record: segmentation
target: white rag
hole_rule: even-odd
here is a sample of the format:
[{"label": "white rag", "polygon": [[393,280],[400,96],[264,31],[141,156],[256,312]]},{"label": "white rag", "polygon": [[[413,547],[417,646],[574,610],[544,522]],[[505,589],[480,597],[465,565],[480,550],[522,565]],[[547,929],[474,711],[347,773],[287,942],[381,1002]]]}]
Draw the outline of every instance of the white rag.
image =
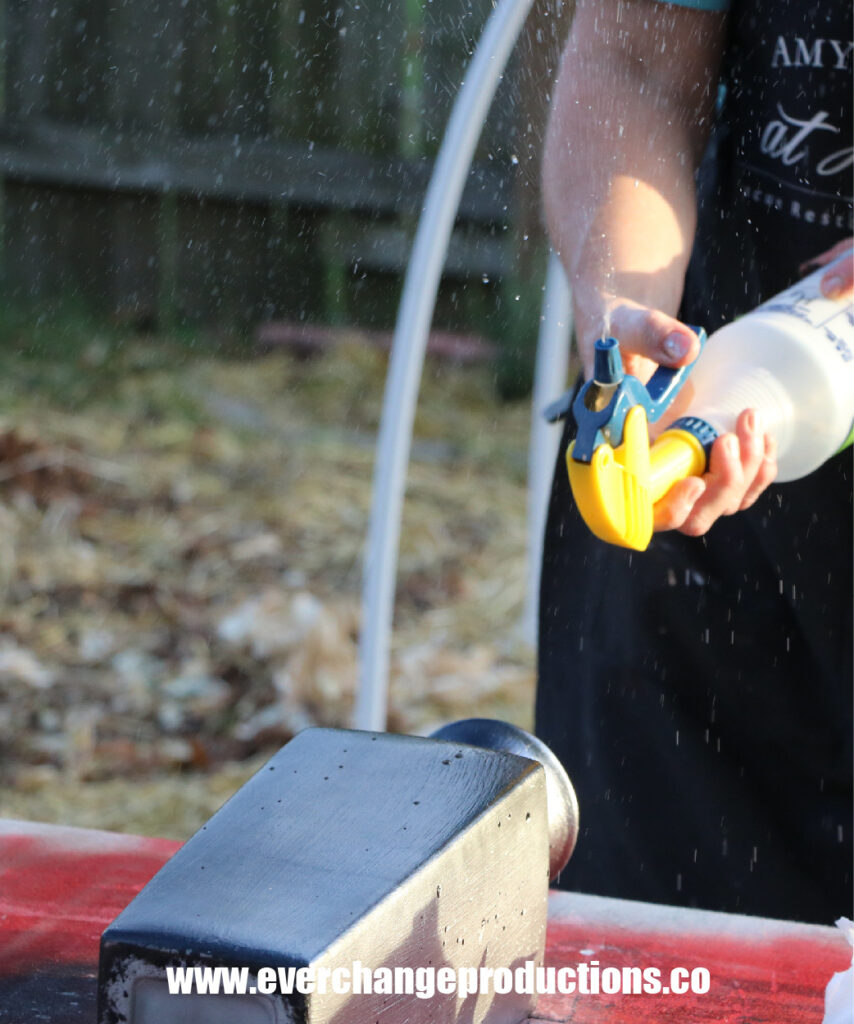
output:
[{"label": "white rag", "polygon": [[847,970],[835,973],[827,985],[825,996],[825,1010],[822,1024],[854,1024],[854,922],[844,917],[837,920],[836,924],[843,932],[852,948],[852,965]]}]

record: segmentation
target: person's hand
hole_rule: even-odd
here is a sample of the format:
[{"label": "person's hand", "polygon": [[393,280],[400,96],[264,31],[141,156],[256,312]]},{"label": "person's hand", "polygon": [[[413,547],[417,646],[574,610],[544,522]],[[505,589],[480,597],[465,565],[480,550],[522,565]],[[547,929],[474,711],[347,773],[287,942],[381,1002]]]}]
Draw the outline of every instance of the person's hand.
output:
[{"label": "person's hand", "polygon": [[[764,432],[760,416],[756,410],[743,410],[737,421],[735,433],[718,438],[712,448],[708,471],[702,478],[692,477],[678,482],[656,505],[654,511],[655,529],[659,531],[675,529],[692,536],[703,535],[718,518],[748,508],[776,476],[776,446],[772,437]],[[821,291],[828,298],[837,299],[854,292],[854,239],[845,239],[800,268],[805,274],[818,268],[833,263],[820,280]],[[657,322],[657,313],[647,319],[647,331]],[[672,362],[668,365],[682,365],[682,362]]]},{"label": "person's hand", "polygon": [[805,274],[834,261],[847,252],[847,258],[840,260],[823,275],[820,281],[820,288],[825,297],[832,299],[838,299],[854,292],[854,238],[846,238],[819,256],[802,265],[800,269]]},{"label": "person's hand", "polygon": [[[629,300],[619,300],[610,307],[606,332],[619,340],[624,371],[646,383],[659,365],[681,367],[696,359],[700,350],[699,339],[691,329],[672,316]],[[587,350],[582,352],[586,377],[591,378],[593,367],[593,338]]]},{"label": "person's hand", "polygon": [[719,517],[732,514],[750,507],[776,476],[776,443],[771,435],[765,432],[758,410],[746,409],[738,416],[735,433],[720,435],[712,446],[708,470],[702,477],[689,477],[677,482],[654,507],[654,530],[661,531],[676,529],[690,536],[702,536]]},{"label": "person's hand", "polygon": [[[735,432],[720,436],[712,447],[707,473],[700,477],[690,477],[677,482],[654,507],[654,530],[661,531],[676,529],[690,536],[699,536],[707,532],[718,518],[748,508],[774,479],[777,471],[775,441],[765,431],[758,412],[747,408],[739,415]],[[659,364],[678,368],[694,360],[699,353],[699,339],[691,329],[673,317],[630,301],[622,301],[611,307],[609,332],[619,340],[625,370],[646,382]],[[666,417],[668,423],[678,417],[690,402],[690,377]]]}]

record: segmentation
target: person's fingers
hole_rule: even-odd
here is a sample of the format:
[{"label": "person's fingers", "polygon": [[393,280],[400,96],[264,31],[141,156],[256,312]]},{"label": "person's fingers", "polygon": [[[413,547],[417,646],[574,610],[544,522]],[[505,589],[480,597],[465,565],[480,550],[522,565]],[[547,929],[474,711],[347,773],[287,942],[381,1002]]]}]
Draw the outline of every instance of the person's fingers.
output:
[{"label": "person's fingers", "polygon": [[727,434],[717,439],[712,448],[709,467],[709,471],[706,475],[706,488],[682,526],[682,531],[692,536],[699,536],[707,532],[716,519],[723,515],[731,514],[736,508],[742,492],[742,472],[738,437],[733,434]]},{"label": "person's fingers", "polygon": [[[720,512],[716,509],[716,497],[720,499],[721,483],[710,472],[701,477],[689,477],[676,483],[654,507],[654,531],[677,529],[690,535],[699,535],[705,532]],[[737,454],[733,460],[727,459],[723,465],[720,445],[716,457],[716,468],[726,478],[732,479],[740,469]],[[738,441],[735,435],[725,435],[734,442],[737,449]],[[711,500],[708,494],[710,485],[712,489]]]},{"label": "person's fingers", "polygon": [[709,470],[706,476],[706,488],[681,527],[681,531],[691,536],[702,536],[719,517],[737,511],[746,488],[744,480],[739,439],[736,434],[725,434],[718,438],[712,447]]},{"label": "person's fingers", "polygon": [[799,269],[802,274],[808,274],[835,261],[846,253],[848,258],[838,261],[820,280],[820,288],[824,296],[831,299],[840,298],[854,290],[854,238],[845,238],[829,249],[801,265]]},{"label": "person's fingers", "polygon": [[[739,453],[741,461],[742,479],[745,489],[745,493],[749,490],[763,462],[765,451],[765,434],[764,427],[760,413],[754,409],[746,409],[737,417],[735,433],[739,441]],[[741,509],[744,494],[741,494],[738,508]]]},{"label": "person's fingers", "polygon": [[699,353],[699,340],[692,330],[675,318],[660,311],[628,303],[621,303],[610,312],[611,332],[619,339],[622,351],[646,360],[651,364],[678,367],[691,362]]},{"label": "person's fingers", "polygon": [[776,476],[776,446],[772,438],[765,433],[761,418],[757,410],[744,410],[737,419],[735,433],[723,435],[713,445],[707,474],[702,479],[705,487],[690,490],[685,486],[676,493],[674,488],[662,508],[656,511],[655,524],[658,529],[678,529],[691,536],[704,535],[717,519],[750,507]]},{"label": "person's fingers", "polygon": [[805,274],[812,272],[822,266],[826,265],[850,249],[854,248],[854,238],[850,237],[843,239],[827,250],[820,254],[802,263],[799,268],[800,273]]},{"label": "person's fingers", "polygon": [[757,471],[742,500],[740,511],[748,508],[753,504],[764,490],[773,482],[777,474],[777,464],[776,460],[777,448],[776,441],[770,434],[766,434],[764,439],[763,456]]},{"label": "person's fingers", "polygon": [[654,506],[654,531],[679,530],[693,511],[694,506],[706,489],[706,483],[703,477],[689,477],[677,482]]},{"label": "person's fingers", "polygon": [[846,257],[838,260],[822,277],[820,281],[820,286],[822,293],[826,298],[833,299],[841,298],[854,290],[854,249]]}]

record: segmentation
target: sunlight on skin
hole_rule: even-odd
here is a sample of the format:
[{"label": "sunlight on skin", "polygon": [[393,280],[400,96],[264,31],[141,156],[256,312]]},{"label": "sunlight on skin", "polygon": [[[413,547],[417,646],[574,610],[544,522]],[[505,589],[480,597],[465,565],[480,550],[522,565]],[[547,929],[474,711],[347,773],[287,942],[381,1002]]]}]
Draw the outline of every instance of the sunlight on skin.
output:
[{"label": "sunlight on skin", "polygon": [[[690,239],[686,238],[682,224],[670,201],[653,185],[634,177],[622,174],[614,177],[611,187],[612,208],[621,211],[621,215],[601,227],[611,249],[611,267],[619,267],[619,272],[608,268],[602,288],[606,314],[604,333],[610,333],[621,339],[630,339],[639,329],[645,333],[649,328],[650,312],[645,302],[644,283],[675,264],[684,263],[690,248]],[[642,356],[624,344],[622,354],[626,371],[646,382],[659,364]],[[662,313],[654,315],[653,329],[669,331],[680,327],[679,322]],[[650,252],[649,240],[656,237],[654,252]]]},{"label": "sunlight on skin", "polygon": [[[625,371],[646,382],[659,363],[638,353],[644,342],[650,348],[661,338],[673,333],[684,335],[692,342],[685,356],[671,361],[671,365],[682,365],[696,357],[697,351],[693,333],[672,316],[660,311],[660,305],[678,306],[683,277],[672,269],[686,265],[692,242],[686,235],[684,220],[660,187],[630,175],[617,174],[609,184],[609,201],[603,204],[589,228],[590,238],[606,240],[597,245],[590,245],[584,272],[586,280],[575,296],[576,310],[588,324],[598,324],[602,335],[612,334],[621,341]],[[593,338],[587,336],[580,348],[587,375],[592,372]],[[662,291],[672,279],[671,294],[663,295]]]},{"label": "sunlight on skin", "polygon": [[[657,187],[637,178],[622,173],[614,177],[611,188],[612,201],[625,213],[611,225],[609,236],[614,265],[620,268],[620,274],[653,274],[665,269],[676,259],[685,259],[690,245],[671,203]],[[654,253],[650,254],[649,237],[658,236]],[[630,216],[624,215],[630,209]]]}]

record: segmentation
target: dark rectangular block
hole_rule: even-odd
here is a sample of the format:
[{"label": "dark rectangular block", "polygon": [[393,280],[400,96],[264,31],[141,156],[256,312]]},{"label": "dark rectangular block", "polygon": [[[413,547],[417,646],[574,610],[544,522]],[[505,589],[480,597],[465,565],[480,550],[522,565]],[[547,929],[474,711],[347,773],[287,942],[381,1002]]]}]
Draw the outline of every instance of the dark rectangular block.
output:
[{"label": "dark rectangular block", "polygon": [[261,967],[350,968],[355,961],[372,971],[382,967],[518,967],[529,959],[541,964],[545,937],[548,861],[545,782],[540,764],[515,755],[430,739],[310,728],[282,749],[179,851],[104,933],[101,951],[99,1022],[241,1024],[293,1022],[301,1024],[411,1024],[421,1021],[516,1024],[532,1009],[532,996],[491,993],[459,1001],[455,995],[323,994],[280,996],[169,996],[164,978],[166,965],[246,966],[254,976]]}]

